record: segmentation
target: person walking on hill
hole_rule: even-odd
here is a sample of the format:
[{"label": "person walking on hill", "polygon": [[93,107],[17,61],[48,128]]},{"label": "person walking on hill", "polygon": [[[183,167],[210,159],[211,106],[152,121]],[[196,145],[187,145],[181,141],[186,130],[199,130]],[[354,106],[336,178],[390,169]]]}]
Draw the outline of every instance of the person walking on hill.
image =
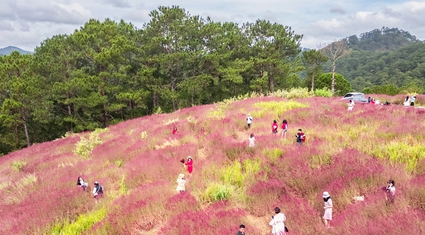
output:
[{"label": "person walking on hill", "polygon": [[102,186],[96,181],[94,184],[93,192],[94,198],[103,197],[103,186]]},{"label": "person walking on hill", "polygon": [[272,220],[268,224],[272,226],[272,234],[275,235],[285,235],[286,233],[285,224],[286,220],[286,216],[282,213],[279,207],[276,207],[274,210],[275,214],[276,215],[272,216]]},{"label": "person walking on hill", "polygon": [[172,133],[173,135],[177,134],[177,127],[175,126],[173,126]]},{"label": "person walking on hill", "polygon": [[83,189],[84,192],[88,187],[88,183],[84,181],[84,180],[80,175],[77,180],[77,186],[82,187]]},{"label": "person walking on hill", "polygon": [[185,184],[187,181],[188,180],[184,178],[184,174],[179,174],[177,181],[176,179],[177,185],[177,186],[176,190],[181,193],[185,191]]},{"label": "person walking on hill", "polygon": [[274,120],[272,126],[272,132],[273,134],[277,134],[278,132],[278,125],[276,120]]},{"label": "person walking on hill", "polygon": [[248,130],[250,128],[253,120],[252,116],[249,114],[248,114],[246,119]]},{"label": "person walking on hill", "polygon": [[184,163],[190,176],[191,176],[191,175],[193,171],[193,160],[191,156],[188,156],[187,159],[186,163]]},{"label": "person walking on hill", "polygon": [[323,217],[324,223],[327,229],[331,228],[330,223],[332,219],[332,206],[333,208],[332,200],[329,193],[325,191],[323,194],[324,206],[325,211]]},{"label": "person walking on hill", "polygon": [[306,138],[304,133],[302,130],[302,129],[298,129],[298,131],[296,135],[295,134],[297,145],[300,146],[301,146],[303,141],[304,143]]},{"label": "person walking on hill", "polygon": [[415,95],[411,97],[410,102],[410,106],[414,106],[415,100],[416,100],[416,96]]},{"label": "person walking on hill", "polygon": [[396,191],[395,184],[394,180],[390,179],[387,183],[387,186],[385,187],[386,195],[385,194],[387,204],[390,203],[394,203],[395,199],[395,193]]},{"label": "person walking on hill", "polygon": [[238,233],[235,235],[246,235],[245,232],[245,225],[243,224],[242,223],[239,227]]},{"label": "person walking on hill", "polygon": [[284,119],[282,123],[282,127],[281,125],[282,131],[282,138],[283,136],[286,140],[286,135],[288,128],[288,124],[286,119]]},{"label": "person walking on hill", "polygon": [[351,99],[350,100],[348,104],[348,111],[352,111],[355,105],[354,101]]},{"label": "person walking on hill", "polygon": [[249,147],[254,147],[255,145],[255,138],[253,133],[252,132],[249,138]]}]

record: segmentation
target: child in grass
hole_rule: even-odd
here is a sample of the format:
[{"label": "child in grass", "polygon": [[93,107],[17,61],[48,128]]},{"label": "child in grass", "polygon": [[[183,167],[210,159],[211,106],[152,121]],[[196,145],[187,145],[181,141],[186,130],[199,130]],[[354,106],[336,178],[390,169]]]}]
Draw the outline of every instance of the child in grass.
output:
[{"label": "child in grass", "polygon": [[277,134],[278,132],[278,125],[276,120],[274,120],[272,126],[272,132],[273,134]]},{"label": "child in grass", "polygon": [[333,208],[332,200],[329,193],[325,191],[323,194],[324,206],[325,211],[323,217],[324,223],[327,229],[331,228],[330,227],[330,223],[332,219],[332,206]]},{"label": "child in grass", "polygon": [[188,180],[184,178],[184,174],[179,174],[179,176],[177,180],[176,181],[178,185],[176,189],[177,191],[181,193],[185,191],[185,184],[187,181]]},{"label": "child in grass", "polygon": [[255,143],[255,138],[253,133],[251,133],[249,140],[249,147],[254,147]]},{"label": "child in grass", "polygon": [[387,185],[385,189],[386,193],[386,199],[387,203],[394,203],[395,197],[396,187],[395,189],[395,184],[394,180],[390,179],[389,181],[388,179]]},{"label": "child in grass", "polygon": [[281,128],[282,128],[282,138],[283,136],[286,140],[286,135],[288,128],[288,124],[286,119],[284,120],[283,120]]}]

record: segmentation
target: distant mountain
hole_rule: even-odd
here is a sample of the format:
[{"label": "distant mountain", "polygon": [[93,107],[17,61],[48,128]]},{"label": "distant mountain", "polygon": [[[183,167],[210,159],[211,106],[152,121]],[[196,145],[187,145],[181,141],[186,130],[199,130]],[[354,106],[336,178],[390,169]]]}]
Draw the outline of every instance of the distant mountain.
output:
[{"label": "distant mountain", "polygon": [[7,46],[9,47],[1,48],[0,49],[0,55],[8,55],[12,53],[13,51],[17,51],[22,54],[33,54],[33,52],[27,51],[24,50],[17,47],[11,46]]}]

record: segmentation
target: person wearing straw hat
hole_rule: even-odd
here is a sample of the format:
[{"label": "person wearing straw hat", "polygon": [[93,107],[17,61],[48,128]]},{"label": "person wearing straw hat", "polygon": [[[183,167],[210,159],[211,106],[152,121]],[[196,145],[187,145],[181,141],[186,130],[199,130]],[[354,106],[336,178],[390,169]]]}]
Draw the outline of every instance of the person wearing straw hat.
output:
[{"label": "person wearing straw hat", "polygon": [[178,185],[176,189],[177,191],[181,193],[185,191],[185,183],[188,181],[184,178],[184,174],[179,174],[178,179],[176,181]]},{"label": "person wearing straw hat", "polygon": [[329,192],[326,191],[323,193],[324,207],[325,210],[323,218],[325,225],[327,228],[328,230],[330,227],[330,223],[332,219],[332,209],[333,205],[332,204],[332,200],[330,196]]},{"label": "person wearing straw hat", "polygon": [[185,165],[187,168],[188,173],[191,175],[193,170],[193,160],[191,156],[188,156]]}]

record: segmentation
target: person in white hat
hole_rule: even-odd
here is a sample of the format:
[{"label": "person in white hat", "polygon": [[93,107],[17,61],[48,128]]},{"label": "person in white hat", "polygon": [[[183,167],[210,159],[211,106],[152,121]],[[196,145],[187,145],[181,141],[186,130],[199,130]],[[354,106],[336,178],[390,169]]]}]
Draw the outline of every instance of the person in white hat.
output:
[{"label": "person in white hat", "polygon": [[323,194],[324,206],[325,211],[323,217],[325,225],[327,228],[328,230],[330,227],[330,223],[332,219],[332,209],[333,205],[332,204],[332,200],[330,196],[329,192],[325,191]]},{"label": "person in white hat", "polygon": [[180,193],[185,191],[185,183],[188,181],[184,178],[184,174],[179,174],[178,179],[176,181],[178,185],[176,190],[179,192],[180,192]]},{"label": "person in white hat", "polygon": [[251,124],[253,120],[252,116],[249,114],[248,114],[246,119],[248,128],[248,130],[251,126]]}]

